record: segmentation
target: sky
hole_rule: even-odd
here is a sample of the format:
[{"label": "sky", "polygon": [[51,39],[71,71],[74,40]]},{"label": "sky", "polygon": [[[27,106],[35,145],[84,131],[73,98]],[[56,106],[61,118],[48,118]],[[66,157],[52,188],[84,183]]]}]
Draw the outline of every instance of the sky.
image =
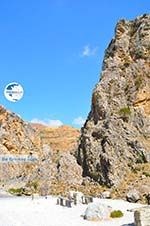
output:
[{"label": "sky", "polygon": [[[150,0],[126,0],[122,1],[118,0],[95,0],[91,1],[87,0],[30,0],[12,0],[1,0],[0,3],[0,104],[12,111],[18,114],[25,120],[34,122],[38,122],[52,126],[58,126],[63,124],[77,127],[81,127],[90,110],[92,91],[96,83],[99,81],[104,52],[108,45],[114,35],[114,29],[117,22],[122,18],[129,19],[133,19],[138,16],[145,13],[150,13]],[[4,90],[6,85],[12,82],[17,82],[21,84],[24,89],[24,97],[19,101],[14,103],[7,100],[4,96]]]}]

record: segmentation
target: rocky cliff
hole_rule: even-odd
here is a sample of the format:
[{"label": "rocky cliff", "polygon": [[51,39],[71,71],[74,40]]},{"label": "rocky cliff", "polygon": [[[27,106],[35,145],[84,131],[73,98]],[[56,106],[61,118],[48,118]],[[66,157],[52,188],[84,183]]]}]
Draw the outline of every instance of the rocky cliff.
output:
[{"label": "rocky cliff", "polygon": [[107,185],[108,187],[117,186],[125,178],[135,165],[150,162],[150,15],[143,15],[131,21],[123,20],[119,21],[115,30],[115,36],[110,43],[107,49],[106,48],[100,79],[93,92],[91,110],[82,131],[78,153],[78,161],[81,165],[83,169],[83,175],[88,176],[103,185]]},{"label": "rocky cliff", "polygon": [[[50,155],[51,163],[53,171],[52,175],[53,179],[52,180],[55,185],[57,184],[57,190],[60,190],[60,188],[64,185],[69,188],[70,185],[81,185],[82,181],[82,168],[77,164],[76,155],[77,157],[78,142],[80,134],[80,130],[69,126],[64,125],[59,127],[51,127],[32,123],[31,125],[36,131],[39,135],[40,138],[43,145],[50,148]],[[57,192],[59,191],[56,191],[53,193]]]},{"label": "rocky cliff", "polygon": [[52,127],[36,124],[32,123],[31,125],[39,134],[42,140],[42,142],[50,146],[53,151],[57,151],[64,152],[69,150],[70,151],[77,150],[78,142],[80,134],[80,130],[69,126],[64,125],[59,127]]},{"label": "rocky cliff", "polygon": [[[5,187],[10,184],[25,183],[29,180],[32,175],[36,172],[38,167],[39,161],[42,157],[41,147],[41,143],[40,139],[29,123],[25,122],[17,115],[7,110],[2,106],[0,106],[0,153],[1,157],[0,168],[0,185]],[[27,156],[36,158],[36,161],[30,162],[24,162],[24,163],[17,161],[14,162],[14,158],[22,157]],[[3,161],[5,157],[9,158],[13,157],[13,160]]]},{"label": "rocky cliff", "polygon": [[[76,159],[73,155],[77,149],[77,138],[79,135],[79,131],[73,128],[68,127],[64,126],[59,128],[54,129],[46,127],[34,125],[34,126],[29,123],[22,120],[19,116],[12,112],[6,109],[2,106],[0,106],[0,188],[7,190],[11,188],[23,188],[27,189],[30,194],[32,187],[36,187],[36,191],[40,192],[42,194],[50,193],[53,186],[53,184],[58,184],[62,183],[67,185],[80,184],[82,183],[82,169],[77,163]],[[33,159],[33,161],[28,161],[26,158]],[[25,161],[19,160],[18,159],[25,158]]]}]

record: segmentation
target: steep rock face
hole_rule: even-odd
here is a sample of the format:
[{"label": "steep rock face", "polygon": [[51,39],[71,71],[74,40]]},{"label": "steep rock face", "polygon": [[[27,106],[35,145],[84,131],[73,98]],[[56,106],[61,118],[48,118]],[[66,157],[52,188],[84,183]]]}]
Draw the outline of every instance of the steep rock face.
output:
[{"label": "steep rock face", "polygon": [[74,185],[81,185],[83,180],[82,175],[82,170],[81,166],[77,164],[75,157],[68,152],[64,152],[60,157],[57,168],[58,170],[57,176],[58,180],[59,181],[63,182],[67,184]]},{"label": "steep rock face", "polygon": [[91,110],[82,131],[78,153],[78,161],[82,167],[84,176],[90,176],[101,184],[104,184],[110,187],[119,184],[133,164],[148,162],[150,158],[150,75],[150,15],[144,15],[132,21],[121,20],[116,26],[115,35],[108,47],[105,54],[100,81],[96,86],[93,92]]},{"label": "steep rock face", "polygon": [[40,160],[42,158],[41,143],[40,139],[37,135],[33,129],[29,124],[29,123],[23,121],[20,117],[13,113],[5,109],[4,107],[0,106],[0,152],[1,158],[6,157],[11,157],[11,156],[15,157],[32,156],[37,158],[37,160],[36,161],[23,163],[24,162],[10,162],[12,161],[7,162],[1,161],[0,164],[0,186],[4,186],[8,184],[18,184],[16,183],[21,182],[28,181],[31,175],[35,173]]},{"label": "steep rock face", "polygon": [[49,145],[53,151],[60,151],[62,152],[67,151],[71,151],[77,149],[78,141],[80,134],[80,130],[69,126],[64,125],[59,127],[54,127],[44,126],[32,123],[31,126],[34,128],[38,131],[39,131],[43,144],[44,143]]}]

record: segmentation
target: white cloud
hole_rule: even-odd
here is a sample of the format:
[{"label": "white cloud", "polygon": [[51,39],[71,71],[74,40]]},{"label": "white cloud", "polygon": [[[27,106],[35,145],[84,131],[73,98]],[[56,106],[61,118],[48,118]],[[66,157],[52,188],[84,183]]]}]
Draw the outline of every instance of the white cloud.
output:
[{"label": "white cloud", "polygon": [[81,126],[85,123],[85,119],[82,117],[80,116],[78,117],[73,120],[73,124],[80,126]]},{"label": "white cloud", "polygon": [[84,45],[81,56],[84,57],[94,56],[97,52],[98,48],[98,47],[91,48],[89,45],[86,45],[85,47]]},{"label": "white cloud", "polygon": [[52,127],[58,127],[63,125],[63,122],[59,120],[46,119],[42,120],[35,118],[31,120],[31,123],[35,123],[44,125]]}]

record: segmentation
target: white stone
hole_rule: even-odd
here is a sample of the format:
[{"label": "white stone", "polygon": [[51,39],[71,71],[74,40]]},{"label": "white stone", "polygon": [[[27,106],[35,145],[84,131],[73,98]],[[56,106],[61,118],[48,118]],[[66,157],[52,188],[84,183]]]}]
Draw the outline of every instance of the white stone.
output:
[{"label": "white stone", "polygon": [[127,193],[127,198],[126,196],[127,200],[127,201],[135,203],[140,200],[140,193],[135,189],[132,190]]},{"label": "white stone", "polygon": [[106,199],[111,198],[111,194],[110,191],[105,191],[100,194],[100,198],[102,198]]},{"label": "white stone", "polygon": [[76,202],[76,204],[82,203],[82,197],[85,195],[81,192],[73,191],[70,191],[69,194],[69,198],[74,199]]},{"label": "white stone", "polygon": [[98,203],[90,203],[87,208],[84,215],[84,219],[91,221],[99,221],[109,219],[112,208],[104,204]]}]

